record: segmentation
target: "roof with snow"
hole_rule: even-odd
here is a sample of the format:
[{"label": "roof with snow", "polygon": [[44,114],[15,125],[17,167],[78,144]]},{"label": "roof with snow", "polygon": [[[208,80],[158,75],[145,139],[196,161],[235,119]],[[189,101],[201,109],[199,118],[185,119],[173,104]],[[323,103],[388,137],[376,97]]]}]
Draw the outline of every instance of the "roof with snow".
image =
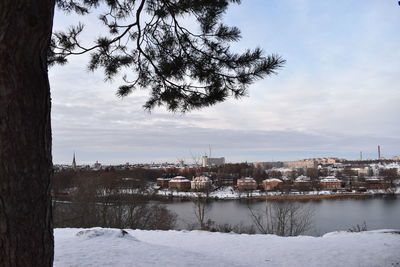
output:
[{"label": "roof with snow", "polygon": [[295,180],[297,182],[308,182],[310,181],[310,177],[302,175],[298,176]]},{"label": "roof with snow", "polygon": [[157,178],[158,181],[162,181],[160,180],[164,181],[168,181],[172,179],[170,178]]},{"label": "roof with snow", "polygon": [[190,182],[190,180],[189,180],[185,177],[181,176],[177,176],[173,178],[169,181],[172,182]]},{"label": "roof with snow", "polygon": [[251,177],[243,177],[245,178],[241,178],[236,181],[239,183],[256,183],[256,181]]},{"label": "roof with snow", "polygon": [[262,181],[264,182],[282,182],[282,180],[275,178],[269,178],[271,179],[266,179]]},{"label": "roof with snow", "polygon": [[199,177],[195,177],[193,180],[193,182],[211,182],[210,178],[205,176],[197,176]]},{"label": "roof with snow", "polygon": [[333,176],[329,176],[324,178],[323,178],[319,181],[327,183],[337,182],[341,182],[342,181]]}]

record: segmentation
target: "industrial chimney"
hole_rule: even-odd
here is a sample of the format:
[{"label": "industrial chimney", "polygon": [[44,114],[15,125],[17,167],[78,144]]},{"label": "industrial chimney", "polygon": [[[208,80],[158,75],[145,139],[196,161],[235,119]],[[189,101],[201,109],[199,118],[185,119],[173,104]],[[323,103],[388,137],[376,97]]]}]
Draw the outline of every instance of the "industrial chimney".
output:
[{"label": "industrial chimney", "polygon": [[378,145],[378,159],[382,158],[381,157],[380,145]]}]

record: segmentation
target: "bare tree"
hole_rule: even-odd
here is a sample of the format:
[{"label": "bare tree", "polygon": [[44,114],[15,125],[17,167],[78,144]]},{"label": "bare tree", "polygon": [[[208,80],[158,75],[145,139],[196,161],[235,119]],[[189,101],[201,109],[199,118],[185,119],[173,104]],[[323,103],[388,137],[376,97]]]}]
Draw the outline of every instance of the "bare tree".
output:
[{"label": "bare tree", "polygon": [[197,168],[201,167],[201,156],[198,154],[193,154],[191,150],[190,149],[191,158],[193,162],[193,163],[196,167]]},{"label": "bare tree", "polygon": [[397,172],[397,169],[393,168],[390,169],[384,169],[379,171],[380,175],[384,177],[385,182],[387,186],[386,191],[387,193],[391,193],[394,194],[396,190],[396,187],[393,181],[399,178],[399,176]]},{"label": "bare tree", "polygon": [[266,202],[265,209],[261,212],[256,212],[248,205],[251,217],[259,232],[263,234],[275,234],[281,236],[296,236],[302,234],[311,229],[314,212],[313,207],[302,205],[298,203],[290,201],[285,201],[283,202]]},{"label": "bare tree", "polygon": [[198,224],[201,230],[209,230],[213,223],[212,221],[207,215],[210,209],[210,207],[208,204],[208,197],[204,197],[202,193],[198,193],[197,192],[196,197],[192,198],[193,206],[193,210]]},{"label": "bare tree", "polygon": [[139,193],[144,191],[144,184],[136,181],[128,180],[129,184],[121,183],[121,178],[115,173],[87,172],[82,176],[78,176],[74,184],[75,188],[71,193],[70,200],[72,201],[67,203],[59,202],[55,202],[53,206],[54,216],[54,223],[56,227],[104,227],[142,229],[160,229],[165,230],[174,228],[177,216],[164,206],[155,204],[149,204],[145,196]]}]

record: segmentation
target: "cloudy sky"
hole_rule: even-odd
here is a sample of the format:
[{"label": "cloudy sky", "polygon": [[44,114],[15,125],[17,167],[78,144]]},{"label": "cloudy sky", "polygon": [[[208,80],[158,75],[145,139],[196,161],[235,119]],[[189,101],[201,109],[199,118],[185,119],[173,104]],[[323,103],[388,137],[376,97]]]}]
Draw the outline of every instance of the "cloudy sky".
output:
[{"label": "cloudy sky", "polygon": [[[71,58],[68,65],[50,69],[50,80],[52,88],[53,163],[70,163],[75,150],[78,163],[92,163],[97,160],[106,164],[175,161],[179,158],[188,161],[207,153],[211,144],[212,157],[224,156],[228,162],[293,160],[305,158],[335,156],[356,160],[362,150],[364,158],[377,158],[377,144],[381,145],[383,157],[400,156],[400,33],[400,7],[395,0],[243,0],[241,5],[232,5],[224,19],[227,24],[238,26],[242,32],[242,40],[232,47],[238,51],[259,46],[267,53],[277,53],[287,60],[285,67],[276,75],[257,82],[249,87],[249,96],[240,100],[230,100],[207,109],[192,112],[184,115],[167,113],[163,108],[158,108],[149,113],[142,108],[147,96],[146,91],[138,92],[122,99],[114,96],[119,83],[104,82],[102,72],[87,72],[87,56]],[[99,36],[104,29],[97,20],[56,13],[54,29],[59,30],[79,21],[86,21],[88,32],[83,41],[89,43],[92,37]]]}]

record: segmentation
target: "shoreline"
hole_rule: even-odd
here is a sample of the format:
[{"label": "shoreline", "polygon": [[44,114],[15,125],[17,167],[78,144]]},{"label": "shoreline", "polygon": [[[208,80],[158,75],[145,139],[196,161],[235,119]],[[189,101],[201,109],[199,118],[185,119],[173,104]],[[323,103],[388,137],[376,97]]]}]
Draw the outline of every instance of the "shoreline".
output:
[{"label": "shoreline", "polygon": [[[373,193],[351,192],[345,193],[318,194],[287,194],[273,195],[241,196],[227,196],[223,197],[219,196],[209,196],[208,199],[217,201],[234,200],[263,200],[282,201],[315,200],[329,199],[348,198],[361,198],[390,196],[397,197],[398,193],[393,194],[391,193]],[[159,194],[149,195],[144,195],[138,194],[142,201],[159,201],[190,200],[195,197],[192,195],[188,195],[184,194],[180,195],[163,195]],[[69,195],[53,195],[53,201],[60,202],[74,202]]]},{"label": "shoreline", "polygon": [[361,198],[377,196],[392,195],[390,194],[375,194],[355,193],[348,193],[344,194],[332,194],[310,195],[282,195],[266,196],[262,196],[252,197],[249,199],[262,200],[313,200],[326,199],[347,198],[347,197],[352,198]]},{"label": "shoreline", "polygon": [[[350,198],[357,198],[380,197],[390,196],[397,197],[398,193],[394,193],[370,192],[348,192],[344,193],[318,194],[290,194],[268,195],[264,195],[234,196],[227,196],[223,197],[219,196],[209,196],[208,199],[217,201],[232,200],[274,200],[278,201],[291,200],[316,200],[327,199]],[[181,195],[156,195],[159,197],[164,199],[173,200],[189,200],[194,197],[190,195],[183,194]]]}]

